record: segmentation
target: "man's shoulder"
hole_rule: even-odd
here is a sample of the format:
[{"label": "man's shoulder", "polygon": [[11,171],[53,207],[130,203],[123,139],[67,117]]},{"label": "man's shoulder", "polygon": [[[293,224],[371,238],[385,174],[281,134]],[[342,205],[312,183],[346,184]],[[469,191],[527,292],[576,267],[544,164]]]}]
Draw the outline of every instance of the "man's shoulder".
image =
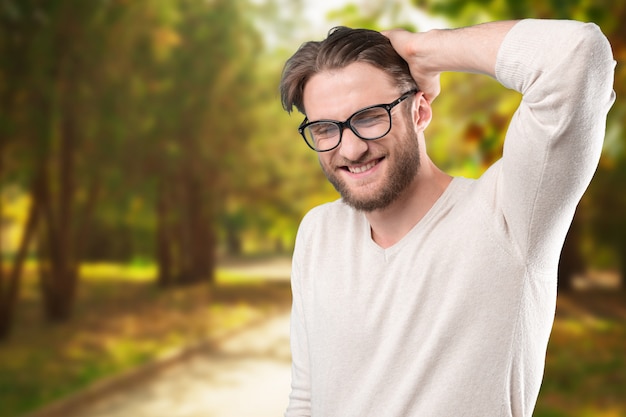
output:
[{"label": "man's shoulder", "polygon": [[336,242],[343,237],[348,237],[352,234],[347,230],[357,221],[359,213],[347,205],[340,199],[335,201],[316,206],[307,213],[302,220],[298,229],[296,241],[296,248],[309,248],[302,250],[310,254],[313,248],[326,248],[329,246],[322,242]]},{"label": "man's shoulder", "polygon": [[355,210],[344,203],[342,199],[339,199],[334,201],[322,204],[311,209],[303,218],[300,228],[315,228],[320,227],[325,224],[332,225],[347,220],[356,214]]}]

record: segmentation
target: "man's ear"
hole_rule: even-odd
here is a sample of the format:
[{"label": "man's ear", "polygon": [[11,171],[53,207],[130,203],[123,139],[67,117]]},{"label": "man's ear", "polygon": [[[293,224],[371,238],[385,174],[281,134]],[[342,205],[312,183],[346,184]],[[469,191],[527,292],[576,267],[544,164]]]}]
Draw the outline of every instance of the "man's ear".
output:
[{"label": "man's ear", "polygon": [[412,111],[413,117],[413,122],[418,132],[425,130],[429,124],[432,118],[432,109],[430,104],[424,96],[422,91],[416,93],[415,99],[413,101],[413,107]]}]

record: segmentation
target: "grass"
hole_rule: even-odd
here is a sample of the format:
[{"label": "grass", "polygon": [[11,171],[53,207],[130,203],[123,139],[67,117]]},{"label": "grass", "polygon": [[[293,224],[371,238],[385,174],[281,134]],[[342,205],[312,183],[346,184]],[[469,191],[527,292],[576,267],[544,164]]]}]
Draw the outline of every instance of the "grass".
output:
[{"label": "grass", "polygon": [[0,345],[0,417],[13,417],[25,414],[55,400],[75,392],[100,379],[121,373],[188,345],[207,340],[215,340],[275,313],[286,310],[290,304],[290,290],[288,282],[263,283],[241,274],[233,274],[218,269],[217,284],[213,287],[205,284],[162,290],[154,286],[154,270],[149,267],[125,267],[113,265],[91,265],[84,267],[74,317],[70,322],[58,325],[50,325],[41,318],[40,301],[36,281],[32,274],[26,274],[17,313],[14,333],[9,341]]}]

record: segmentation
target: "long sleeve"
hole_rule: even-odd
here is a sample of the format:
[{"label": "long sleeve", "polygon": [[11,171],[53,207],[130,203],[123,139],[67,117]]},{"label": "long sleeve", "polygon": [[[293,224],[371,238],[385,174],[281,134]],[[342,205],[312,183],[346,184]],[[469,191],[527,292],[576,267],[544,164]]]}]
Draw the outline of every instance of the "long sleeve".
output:
[{"label": "long sleeve", "polygon": [[[514,241],[518,243],[521,257],[527,259],[528,264],[545,259],[544,253],[559,252],[576,207],[598,164],[605,132],[606,115],[615,98],[612,87],[615,64],[609,43],[596,25],[570,21],[528,19],[518,22],[507,35],[499,51],[496,66],[496,78],[505,86],[523,94],[522,102],[513,118],[507,133],[497,193],[501,200],[496,205],[502,207],[505,224]],[[536,268],[552,268],[557,265],[540,265]]]}]

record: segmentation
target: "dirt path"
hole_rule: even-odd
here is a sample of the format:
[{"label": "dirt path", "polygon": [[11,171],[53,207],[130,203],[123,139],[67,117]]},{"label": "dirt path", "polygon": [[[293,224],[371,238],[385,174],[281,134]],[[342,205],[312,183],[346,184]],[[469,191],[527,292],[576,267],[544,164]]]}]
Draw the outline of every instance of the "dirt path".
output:
[{"label": "dirt path", "polygon": [[283,286],[288,284],[291,264],[288,258],[275,258],[270,260],[243,262],[237,260],[220,267],[229,273],[246,276],[252,283],[258,280],[267,284],[262,300],[258,300],[258,288],[244,285],[233,285],[218,286],[213,293],[213,300],[225,304],[250,301],[254,307],[263,309],[265,304],[274,306],[248,327],[235,333],[187,347],[169,357],[135,369],[128,373],[99,381],[83,390],[27,415],[27,417],[249,417],[282,416],[285,410],[290,387],[289,310],[283,299],[285,294]]},{"label": "dirt path", "polygon": [[290,380],[289,315],[285,313],[268,321],[225,340],[213,349],[197,353],[186,359],[168,367],[143,380],[91,402],[75,406],[73,410],[63,413],[63,417],[268,417],[282,416],[286,407]]}]

